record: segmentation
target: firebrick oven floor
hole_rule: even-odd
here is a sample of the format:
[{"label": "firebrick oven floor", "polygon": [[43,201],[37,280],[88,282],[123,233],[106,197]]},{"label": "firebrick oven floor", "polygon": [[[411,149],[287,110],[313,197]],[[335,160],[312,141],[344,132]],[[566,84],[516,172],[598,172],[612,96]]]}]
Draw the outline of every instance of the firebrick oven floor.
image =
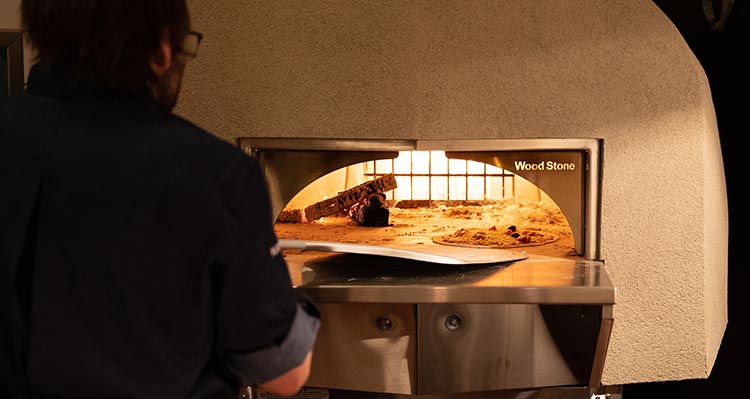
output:
[{"label": "firebrick oven floor", "polygon": [[405,209],[397,206],[389,208],[389,225],[384,227],[363,227],[347,215],[330,216],[306,223],[276,223],[274,227],[278,238],[380,245],[425,244],[431,242],[443,245],[501,248],[541,255],[568,258],[577,258],[573,235],[567,220],[557,206],[543,202],[513,199],[506,199],[481,205],[445,205]]}]

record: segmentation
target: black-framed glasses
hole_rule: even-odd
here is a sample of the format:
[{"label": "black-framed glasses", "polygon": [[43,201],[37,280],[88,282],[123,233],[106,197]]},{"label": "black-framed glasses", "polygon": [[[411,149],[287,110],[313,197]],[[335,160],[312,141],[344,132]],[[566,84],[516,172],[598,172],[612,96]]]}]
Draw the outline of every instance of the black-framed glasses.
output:
[{"label": "black-framed glasses", "polygon": [[190,31],[183,41],[181,47],[181,52],[186,55],[192,58],[196,57],[203,35],[202,33],[194,31]]}]

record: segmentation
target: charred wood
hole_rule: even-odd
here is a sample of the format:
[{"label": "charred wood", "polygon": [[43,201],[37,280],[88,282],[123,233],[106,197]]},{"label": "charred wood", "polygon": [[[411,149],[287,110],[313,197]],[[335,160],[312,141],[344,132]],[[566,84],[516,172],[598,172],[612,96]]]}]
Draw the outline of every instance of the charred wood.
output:
[{"label": "charred wood", "polygon": [[304,209],[304,216],[307,221],[312,221],[323,217],[347,212],[349,208],[358,203],[361,199],[372,193],[381,193],[389,191],[397,187],[395,176],[392,173],[361,184],[345,191],[341,192],[335,197],[319,202],[309,206]]},{"label": "charred wood", "polygon": [[370,227],[381,227],[388,226],[389,220],[389,211],[385,205],[386,196],[382,193],[371,193],[350,208],[349,213],[350,217],[358,222],[358,225]]}]

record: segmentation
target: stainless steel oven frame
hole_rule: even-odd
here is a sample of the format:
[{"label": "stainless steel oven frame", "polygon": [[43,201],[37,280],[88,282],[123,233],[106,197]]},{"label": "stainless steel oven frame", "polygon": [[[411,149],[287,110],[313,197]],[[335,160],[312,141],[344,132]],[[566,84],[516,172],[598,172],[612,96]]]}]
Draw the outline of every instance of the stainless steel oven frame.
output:
[{"label": "stainless steel oven frame", "polygon": [[[471,270],[442,270],[437,274],[414,272],[411,265],[346,255],[314,254],[290,254],[286,260],[296,270],[303,270],[302,286],[321,306],[323,321],[314,356],[313,369],[308,389],[329,389],[328,395],[335,398],[436,396],[441,397],[501,397],[526,392],[538,394],[556,389],[578,397],[589,397],[599,392],[617,393],[615,388],[601,386],[601,377],[614,318],[615,289],[606,272],[599,245],[603,141],[599,139],[559,139],[388,140],[335,138],[242,138],[237,144],[248,154],[258,158],[268,186],[274,219],[297,193],[313,181],[336,169],[366,161],[395,158],[400,151],[445,151],[447,157],[483,162],[507,169],[535,183],[555,200],[568,218],[576,240],[577,259],[536,256],[509,265]],[[513,169],[514,161],[520,159],[542,162],[550,157],[577,165],[577,172],[561,179],[551,174]]]}]

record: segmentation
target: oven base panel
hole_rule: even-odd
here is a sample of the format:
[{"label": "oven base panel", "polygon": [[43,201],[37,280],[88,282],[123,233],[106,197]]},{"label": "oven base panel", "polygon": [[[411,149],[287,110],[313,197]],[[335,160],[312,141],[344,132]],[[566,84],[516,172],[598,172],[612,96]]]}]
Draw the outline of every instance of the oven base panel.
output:
[{"label": "oven base panel", "polygon": [[594,305],[463,304],[319,303],[323,321],[314,352],[312,370],[307,386],[333,389],[407,395],[424,395],[561,386],[588,386],[596,372],[595,361],[602,321],[602,308]]}]

